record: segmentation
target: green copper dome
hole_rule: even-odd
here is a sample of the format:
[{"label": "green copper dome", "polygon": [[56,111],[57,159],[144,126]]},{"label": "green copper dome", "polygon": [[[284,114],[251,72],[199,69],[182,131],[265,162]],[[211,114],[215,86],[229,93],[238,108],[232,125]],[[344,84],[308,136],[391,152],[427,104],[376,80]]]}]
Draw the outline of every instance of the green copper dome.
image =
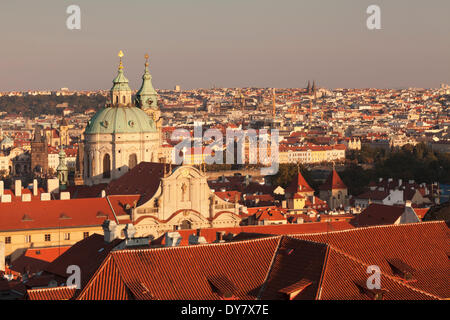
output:
[{"label": "green copper dome", "polygon": [[125,107],[107,107],[97,112],[89,122],[85,130],[85,134],[102,134],[125,133],[129,133],[156,132],[155,123],[144,111],[139,108],[131,106]]}]

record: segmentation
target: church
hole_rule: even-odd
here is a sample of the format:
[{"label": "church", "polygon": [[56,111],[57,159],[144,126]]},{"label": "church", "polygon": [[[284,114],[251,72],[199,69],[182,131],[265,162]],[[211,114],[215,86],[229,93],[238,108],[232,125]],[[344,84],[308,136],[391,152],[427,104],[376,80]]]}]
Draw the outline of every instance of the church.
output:
[{"label": "church", "polygon": [[84,183],[88,185],[107,183],[120,177],[141,162],[163,162],[161,147],[161,130],[162,124],[161,113],[158,107],[157,92],[153,87],[148,67],[148,55],[145,56],[145,68],[141,87],[137,93],[136,98],[132,101],[132,91],[124,74],[124,68],[122,60],[123,54],[120,50],[119,55],[120,59],[117,76],[113,79],[113,87],[111,88],[107,104],[89,120],[84,133],[83,149],[82,172]]},{"label": "church", "polygon": [[[128,80],[123,73],[122,50],[119,54],[120,59],[117,76],[114,80],[107,104],[91,118],[85,129],[83,145],[79,150],[78,168],[83,174],[83,183],[89,186],[107,184],[104,194],[114,213],[115,219],[109,222],[108,233],[122,238],[126,230],[133,228],[138,236],[148,236],[157,237],[166,232],[181,229],[195,229],[217,227],[232,227],[239,226],[242,214],[246,211],[245,207],[236,203],[230,203],[221,199],[209,188],[203,166],[199,169],[189,166],[172,167],[170,159],[166,159],[161,147],[162,118],[158,103],[158,95],[153,87],[148,67],[148,55],[145,56],[145,68],[141,87],[133,100]],[[127,212],[120,216],[114,212]],[[117,196],[122,200],[116,204]],[[127,196],[127,201],[123,200],[122,196]]]}]

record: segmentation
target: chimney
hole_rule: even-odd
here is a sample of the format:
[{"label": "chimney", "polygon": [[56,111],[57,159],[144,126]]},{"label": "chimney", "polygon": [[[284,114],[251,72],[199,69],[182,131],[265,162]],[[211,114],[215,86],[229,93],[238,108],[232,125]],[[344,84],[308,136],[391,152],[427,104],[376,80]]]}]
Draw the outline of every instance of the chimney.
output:
[{"label": "chimney", "polygon": [[60,200],[70,200],[70,192],[61,192],[60,195]]},{"label": "chimney", "polygon": [[224,242],[224,241],[223,237],[225,233],[224,231],[219,231],[221,232],[216,232],[216,242]]},{"label": "chimney", "polygon": [[117,233],[117,225],[114,221],[110,220],[105,220],[102,226],[104,234],[104,238],[105,242],[110,243],[117,238],[118,238]]},{"label": "chimney", "polygon": [[1,196],[1,202],[4,203],[10,203],[12,201],[12,197],[9,193],[8,195],[5,194]]},{"label": "chimney", "polygon": [[33,182],[33,196],[37,196],[38,194],[38,184],[36,179],[34,179]]},{"label": "chimney", "polygon": [[2,181],[0,181],[0,198],[4,193],[4,182]]},{"label": "chimney", "polygon": [[50,193],[41,193],[41,195],[40,200],[43,201],[50,201],[51,199]]},{"label": "chimney", "polygon": [[403,179],[400,179],[398,180],[399,184],[398,185],[399,187],[402,186],[403,181],[401,180]]},{"label": "chimney", "polygon": [[180,233],[176,232],[167,232],[165,235],[166,239],[165,240],[165,246],[168,247],[174,247],[179,245],[182,239]]},{"label": "chimney", "polygon": [[130,239],[134,238],[134,237],[136,233],[136,229],[133,224],[129,223],[130,224],[127,224],[124,230],[124,232],[126,239]]},{"label": "chimney", "polygon": [[26,193],[22,194],[22,202],[31,202],[31,194],[24,194]]},{"label": "chimney", "polygon": [[207,244],[207,242],[205,238],[201,236],[196,236],[198,235],[191,234],[188,239],[189,246],[190,245]]},{"label": "chimney", "polygon": [[107,191],[103,190],[101,192],[101,197],[104,198],[106,197],[106,192]]},{"label": "chimney", "polygon": [[21,197],[22,193],[22,184],[20,179],[16,179],[18,180],[15,180],[15,188],[14,186],[15,196],[17,197]]},{"label": "chimney", "polygon": [[405,204],[405,207],[411,207],[412,205],[411,201],[409,200],[407,200]]},{"label": "chimney", "polygon": [[55,178],[56,179],[48,179],[47,182],[47,192],[50,193],[58,193],[59,191],[59,180]]}]

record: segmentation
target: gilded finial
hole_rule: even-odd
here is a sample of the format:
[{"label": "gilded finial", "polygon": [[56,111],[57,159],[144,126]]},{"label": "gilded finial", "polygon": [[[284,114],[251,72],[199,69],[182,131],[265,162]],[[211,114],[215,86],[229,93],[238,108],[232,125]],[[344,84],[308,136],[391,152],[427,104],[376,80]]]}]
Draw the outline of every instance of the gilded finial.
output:
[{"label": "gilded finial", "polygon": [[149,56],[146,52],[145,57],[146,61],[145,66],[148,67],[149,63],[148,64]]},{"label": "gilded finial", "polygon": [[123,69],[122,58],[124,55],[123,51],[121,49],[118,54],[119,59],[120,57],[119,69]]}]

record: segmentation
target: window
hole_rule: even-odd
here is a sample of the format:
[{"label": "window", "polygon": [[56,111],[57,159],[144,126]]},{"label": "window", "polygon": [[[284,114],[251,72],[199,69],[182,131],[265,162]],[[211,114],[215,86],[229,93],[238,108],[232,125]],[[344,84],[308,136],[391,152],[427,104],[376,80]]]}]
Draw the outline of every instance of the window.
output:
[{"label": "window", "polygon": [[70,240],[70,233],[64,233],[64,240]]},{"label": "window", "polygon": [[26,235],[25,238],[25,242],[27,243],[31,243],[31,235]]},{"label": "window", "polygon": [[109,154],[105,154],[103,160],[103,178],[107,179],[111,177],[111,163],[110,156]]},{"label": "window", "polygon": [[11,244],[11,237],[5,237],[5,244]]},{"label": "window", "polygon": [[89,232],[84,232],[83,235],[84,240],[85,239],[89,237]]},{"label": "window", "polygon": [[47,242],[51,241],[51,235],[49,234],[45,234],[45,241]]}]

